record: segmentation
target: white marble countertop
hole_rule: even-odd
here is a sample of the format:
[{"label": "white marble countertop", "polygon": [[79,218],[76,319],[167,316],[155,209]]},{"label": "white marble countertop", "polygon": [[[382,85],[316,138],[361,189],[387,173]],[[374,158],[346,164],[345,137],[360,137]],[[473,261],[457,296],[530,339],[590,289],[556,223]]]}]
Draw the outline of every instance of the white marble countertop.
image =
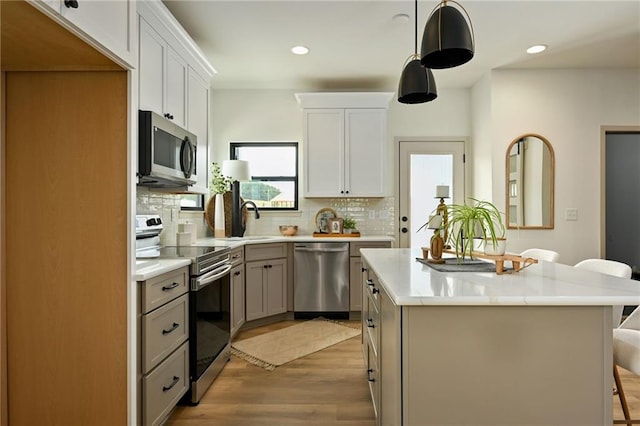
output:
[{"label": "white marble countertop", "polygon": [[[419,249],[362,249],[361,254],[378,278],[384,288],[396,305],[575,305],[640,305],[640,281],[618,278],[594,272],[578,269],[568,265],[546,262],[531,265],[520,271],[501,275],[491,272],[439,272],[415,260],[423,255]],[[511,267],[510,262],[506,262],[506,266]]]},{"label": "white marble countertop", "polygon": [[136,269],[134,277],[135,281],[144,281],[162,274],[191,264],[191,260],[182,258],[178,259],[154,259],[140,259],[136,260]]},{"label": "white marble countertop", "polygon": [[359,237],[315,237],[311,235],[298,235],[294,236],[251,236],[223,238],[202,238],[197,240],[195,245],[200,246],[223,246],[236,247],[244,245],[280,242],[338,242],[377,241],[384,241],[395,242],[395,238],[390,236],[382,235],[363,235]]},{"label": "white marble countertop", "polygon": [[[312,235],[288,236],[250,236],[239,238],[203,238],[196,240],[195,246],[227,246],[233,248],[249,244],[258,244],[278,242],[344,242],[367,241],[396,241],[393,237],[381,235],[371,235],[356,237],[313,237]],[[191,263],[189,259],[160,259],[153,258],[149,259],[137,259],[134,277],[135,281],[143,281],[161,274],[174,270]]]}]

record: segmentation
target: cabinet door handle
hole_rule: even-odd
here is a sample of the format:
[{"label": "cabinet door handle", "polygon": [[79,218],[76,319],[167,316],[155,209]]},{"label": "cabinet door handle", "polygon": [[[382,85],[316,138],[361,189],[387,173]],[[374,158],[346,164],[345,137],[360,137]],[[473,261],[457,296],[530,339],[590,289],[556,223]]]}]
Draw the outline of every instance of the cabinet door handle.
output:
[{"label": "cabinet door handle", "polygon": [[171,328],[167,330],[168,329],[163,329],[162,332],[163,335],[165,335],[169,334],[174,331],[179,327],[179,324],[174,322]]},{"label": "cabinet door handle", "polygon": [[236,271],[235,273],[234,271],[234,276],[237,276],[241,274],[240,271]]},{"label": "cabinet door handle", "polygon": [[378,289],[374,287],[372,290],[372,293],[375,294],[379,293],[379,289]]},{"label": "cabinet door handle", "polygon": [[367,326],[367,327],[371,328],[375,328],[375,324],[374,326],[373,321],[372,319],[368,319],[366,320]]},{"label": "cabinet door handle", "polygon": [[174,281],[171,285],[167,286],[163,286],[162,289],[164,291],[169,291],[179,286],[179,284],[175,282]]},{"label": "cabinet door handle", "polygon": [[76,0],[65,0],[64,3],[64,5],[68,8],[78,8],[78,1]]},{"label": "cabinet door handle", "polygon": [[409,230],[405,227],[403,227],[402,229],[401,227],[401,232],[403,233],[407,233],[408,231]]},{"label": "cabinet door handle", "polygon": [[373,288],[374,284],[374,283],[372,279],[367,279],[366,282],[368,286],[372,286]]},{"label": "cabinet door handle", "polygon": [[163,389],[162,387],[163,392],[166,392],[170,390],[179,382],[180,378],[177,376],[173,376],[173,378],[172,383],[168,386],[163,386]]},{"label": "cabinet door handle", "polygon": [[375,379],[371,377],[371,373],[373,373],[373,369],[368,369],[367,372],[367,380],[370,382],[375,382]]},{"label": "cabinet door handle", "polygon": [[362,272],[366,272],[367,270],[367,268],[363,267],[361,269]]}]

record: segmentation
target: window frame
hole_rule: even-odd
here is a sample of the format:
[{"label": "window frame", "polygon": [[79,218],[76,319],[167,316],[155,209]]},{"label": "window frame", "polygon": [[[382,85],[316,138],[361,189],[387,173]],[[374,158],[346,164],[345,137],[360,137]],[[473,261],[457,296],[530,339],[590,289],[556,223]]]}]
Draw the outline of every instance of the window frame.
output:
[{"label": "window frame", "polygon": [[[298,211],[299,207],[299,143],[296,141],[284,141],[270,142],[272,141],[258,142],[254,141],[240,142],[230,142],[230,159],[234,160],[238,159],[236,149],[244,147],[293,147],[295,151],[295,176],[251,176],[252,182],[267,182],[271,181],[276,182],[293,182],[294,186],[294,205],[291,207],[260,207],[260,211]],[[252,209],[252,207],[248,206],[247,207]]]},{"label": "window frame", "polygon": [[205,205],[205,194],[181,194],[181,196],[184,195],[195,195],[199,196],[199,205],[198,205],[194,207],[184,206],[181,205],[180,208],[181,211],[205,211],[206,206]]}]

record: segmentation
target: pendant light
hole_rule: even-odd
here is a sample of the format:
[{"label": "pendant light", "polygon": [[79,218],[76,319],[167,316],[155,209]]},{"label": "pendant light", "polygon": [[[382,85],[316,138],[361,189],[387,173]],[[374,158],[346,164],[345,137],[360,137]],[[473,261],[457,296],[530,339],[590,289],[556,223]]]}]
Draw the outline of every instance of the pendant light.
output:
[{"label": "pendant light", "polygon": [[414,54],[410,55],[401,75],[398,91],[398,101],[402,103],[412,104],[428,102],[437,98],[437,91],[434,77],[431,70],[422,66],[420,61],[420,57],[417,52],[417,0],[415,0],[414,49]]},{"label": "pendant light", "polygon": [[[435,69],[442,69],[455,67],[464,64],[473,58],[475,51],[473,29],[469,15],[461,5],[454,0],[442,0],[434,9],[429,16],[423,35],[421,51],[421,62],[424,67]],[[463,11],[465,16],[457,9],[448,3],[456,5]]]}]

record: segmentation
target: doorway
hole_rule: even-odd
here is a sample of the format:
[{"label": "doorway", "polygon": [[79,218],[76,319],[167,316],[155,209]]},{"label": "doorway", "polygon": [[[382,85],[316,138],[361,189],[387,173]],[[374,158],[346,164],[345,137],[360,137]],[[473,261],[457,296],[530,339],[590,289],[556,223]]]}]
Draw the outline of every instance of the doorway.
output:
[{"label": "doorway", "polygon": [[638,280],[640,272],[640,241],[637,237],[640,233],[640,225],[637,218],[640,217],[640,172],[640,129],[633,131],[609,131],[605,129],[604,148],[605,161],[604,205],[605,229],[604,248],[605,258],[622,262],[633,267],[634,277]]},{"label": "doorway", "polygon": [[436,186],[447,186],[449,198],[445,199],[445,203],[462,203],[464,198],[464,140],[450,141],[399,140],[399,199],[398,203],[400,220],[399,229],[398,247],[413,248],[429,246],[431,232],[427,230],[418,230],[427,221],[429,216],[436,209],[440,199],[436,197]]}]

